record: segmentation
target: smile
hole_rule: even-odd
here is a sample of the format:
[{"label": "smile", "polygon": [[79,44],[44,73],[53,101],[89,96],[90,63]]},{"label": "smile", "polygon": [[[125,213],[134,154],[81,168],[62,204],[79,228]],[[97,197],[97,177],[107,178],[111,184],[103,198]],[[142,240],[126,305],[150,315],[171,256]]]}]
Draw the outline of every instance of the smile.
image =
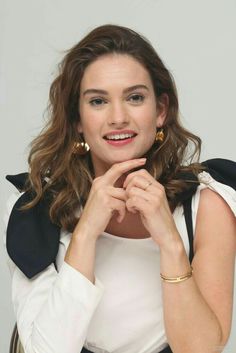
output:
[{"label": "smile", "polygon": [[106,142],[111,145],[116,146],[120,146],[125,145],[132,142],[136,136],[136,135],[128,137],[121,139],[105,139]]}]

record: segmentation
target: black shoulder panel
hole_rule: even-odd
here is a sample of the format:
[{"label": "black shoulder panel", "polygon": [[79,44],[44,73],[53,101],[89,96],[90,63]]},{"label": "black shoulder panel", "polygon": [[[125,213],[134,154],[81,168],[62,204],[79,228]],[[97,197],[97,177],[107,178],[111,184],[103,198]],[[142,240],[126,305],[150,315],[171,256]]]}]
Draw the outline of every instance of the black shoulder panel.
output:
[{"label": "black shoulder panel", "polygon": [[[16,202],[11,212],[7,228],[7,240],[6,244],[8,253],[11,259],[28,278],[31,278],[43,270],[48,266],[55,261],[58,252],[60,233],[60,227],[52,223],[50,219],[48,209],[49,209],[47,200],[44,198],[33,207],[25,211],[19,210],[19,208],[33,199],[33,192],[27,191],[22,194]],[[5,177],[19,190],[22,190],[28,175],[28,173],[20,173],[22,174],[13,175]]]}]

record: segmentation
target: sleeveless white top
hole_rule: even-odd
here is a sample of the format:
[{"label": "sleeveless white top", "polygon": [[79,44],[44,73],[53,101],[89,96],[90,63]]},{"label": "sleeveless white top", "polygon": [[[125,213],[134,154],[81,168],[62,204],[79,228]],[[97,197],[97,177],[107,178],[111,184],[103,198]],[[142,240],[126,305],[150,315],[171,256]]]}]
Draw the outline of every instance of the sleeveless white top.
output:
[{"label": "sleeveless white top", "polygon": [[[12,299],[17,319],[18,329],[21,341],[26,353],[42,352],[49,353],[79,353],[83,346],[96,353],[112,352],[117,353],[157,353],[167,346],[163,317],[162,296],[159,257],[159,247],[151,238],[139,239],[123,238],[104,232],[98,239],[96,245],[95,268],[95,284],[91,283],[87,278],[64,261],[64,257],[71,238],[71,233],[62,231],[60,237],[60,245],[56,261],[59,274],[55,269],[53,264],[32,279],[28,279],[16,266],[6,253],[12,279]],[[201,189],[208,187],[221,195],[226,201],[236,216],[236,192],[230,187],[216,181],[206,172],[201,172],[199,176],[200,185],[192,199],[193,230],[195,230],[196,218]],[[189,255],[189,242],[182,205],[175,209],[173,216],[178,230],[182,238],[187,255]],[[8,203],[8,211],[5,217],[6,226],[13,206],[20,194],[13,194]]]}]

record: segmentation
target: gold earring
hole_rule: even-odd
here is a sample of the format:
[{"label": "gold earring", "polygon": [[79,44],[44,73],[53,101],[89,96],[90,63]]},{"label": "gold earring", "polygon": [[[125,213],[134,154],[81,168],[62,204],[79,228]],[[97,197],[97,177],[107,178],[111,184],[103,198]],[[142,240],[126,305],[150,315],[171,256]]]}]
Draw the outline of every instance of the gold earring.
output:
[{"label": "gold earring", "polygon": [[90,149],[88,144],[85,142],[75,142],[73,146],[72,153],[75,154],[81,155],[85,155],[89,150]]},{"label": "gold earring", "polygon": [[163,130],[162,128],[158,130],[156,134],[155,141],[161,143],[164,141],[165,137],[165,135]]}]

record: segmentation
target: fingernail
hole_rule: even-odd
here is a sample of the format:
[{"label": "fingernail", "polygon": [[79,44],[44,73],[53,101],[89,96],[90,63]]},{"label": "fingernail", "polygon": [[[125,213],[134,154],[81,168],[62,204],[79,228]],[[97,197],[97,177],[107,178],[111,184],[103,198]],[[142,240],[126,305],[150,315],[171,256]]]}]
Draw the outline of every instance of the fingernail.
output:
[{"label": "fingernail", "polygon": [[140,163],[142,163],[146,162],[147,158],[142,158],[138,161],[140,161]]}]

